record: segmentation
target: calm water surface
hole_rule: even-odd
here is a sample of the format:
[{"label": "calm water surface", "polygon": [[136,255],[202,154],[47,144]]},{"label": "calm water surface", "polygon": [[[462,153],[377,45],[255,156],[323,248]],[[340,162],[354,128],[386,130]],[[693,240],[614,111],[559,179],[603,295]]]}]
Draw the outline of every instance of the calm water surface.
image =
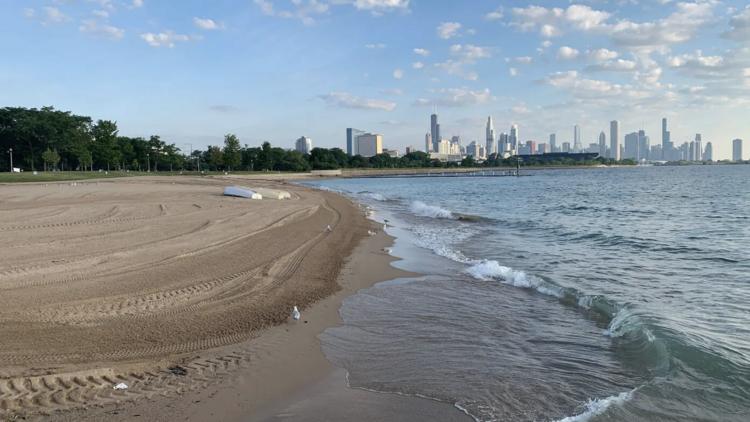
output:
[{"label": "calm water surface", "polygon": [[400,280],[365,290],[345,302],[341,311],[346,324],[320,335],[328,358],[348,370],[351,387],[426,397],[452,403],[480,421],[750,421],[750,166],[692,166],[686,167],[537,171],[527,178],[463,178],[339,180],[316,183],[320,187],[347,193],[375,210],[374,219],[394,225],[388,231],[397,237],[394,254],[405,259],[395,265],[427,275],[415,280]]}]

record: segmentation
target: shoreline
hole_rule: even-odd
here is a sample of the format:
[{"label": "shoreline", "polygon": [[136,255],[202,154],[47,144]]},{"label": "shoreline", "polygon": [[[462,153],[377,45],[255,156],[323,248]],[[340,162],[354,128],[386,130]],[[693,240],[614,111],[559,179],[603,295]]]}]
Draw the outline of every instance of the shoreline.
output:
[{"label": "shoreline", "polygon": [[[408,420],[442,420],[472,421],[469,417],[452,405],[418,398],[376,393],[348,388],[345,376],[346,372],[326,359],[317,336],[328,328],[340,326],[343,322],[338,312],[342,302],[363,289],[369,288],[380,282],[415,275],[391,266],[397,259],[381,251],[384,247],[392,246],[394,238],[377,229],[377,235],[363,237],[347,257],[337,279],[341,289],[330,297],[316,302],[302,311],[302,319],[297,323],[285,323],[265,330],[257,337],[245,342],[225,347],[234,354],[248,356],[249,362],[225,373],[220,370],[217,378],[196,386],[177,387],[149,397],[130,398],[126,393],[120,399],[105,403],[83,403],[80,408],[72,410],[44,412],[25,419],[45,422],[82,421],[97,422],[127,420],[191,421],[258,422],[285,420],[279,414],[289,414],[291,408],[307,405],[306,419],[298,417],[289,420],[322,421],[341,416],[339,410],[350,417],[361,414],[360,420],[381,420],[384,415],[389,420],[398,420],[397,415],[402,414]],[[337,397],[347,403],[357,402],[356,407],[324,405]],[[365,225],[353,224],[358,230],[376,227],[374,222],[364,219]],[[347,201],[352,201],[340,194],[325,192],[321,195],[333,195]],[[204,351],[200,355],[209,355],[212,351]],[[423,419],[415,418],[415,414],[423,415]],[[447,412],[452,418],[444,419]],[[359,413],[351,414],[353,408]]]}]

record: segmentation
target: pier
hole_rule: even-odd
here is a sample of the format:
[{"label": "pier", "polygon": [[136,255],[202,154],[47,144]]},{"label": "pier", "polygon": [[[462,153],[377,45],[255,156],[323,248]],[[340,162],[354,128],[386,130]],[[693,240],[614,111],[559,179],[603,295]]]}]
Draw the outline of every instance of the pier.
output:
[{"label": "pier", "polygon": [[352,178],[429,178],[440,177],[449,178],[472,177],[527,177],[531,174],[521,174],[517,171],[499,171],[490,170],[486,171],[454,172],[438,172],[416,173],[393,173],[378,175],[366,175],[352,176]]}]

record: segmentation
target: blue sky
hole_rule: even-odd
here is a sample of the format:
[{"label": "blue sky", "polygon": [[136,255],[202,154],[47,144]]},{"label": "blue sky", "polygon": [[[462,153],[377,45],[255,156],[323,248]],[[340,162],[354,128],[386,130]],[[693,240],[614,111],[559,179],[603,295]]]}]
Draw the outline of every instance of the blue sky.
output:
[{"label": "blue sky", "polygon": [[385,147],[402,150],[409,145],[423,149],[432,107],[437,105],[444,136],[461,133],[463,143],[483,142],[487,116],[493,116],[498,134],[518,123],[522,140],[547,141],[549,133],[556,133],[558,142],[572,141],[574,124],[581,124],[583,144],[594,142],[611,119],[621,120],[623,135],[644,127],[654,143],[661,143],[661,117],[668,117],[673,142],[692,140],[697,132],[714,144],[716,158],[730,158],[732,138],[744,138],[750,150],[750,8],[740,1],[670,1],[666,0],[578,1],[393,0],[4,0],[0,6],[0,24],[6,34],[0,48],[0,96],[3,106],[39,107],[49,105],[98,118],[117,120],[122,135],[145,136],[156,134],[180,146],[189,141],[196,149],[221,142],[225,133],[236,133],[244,144],[257,145],[265,140],[289,149],[301,135],[312,137],[315,146],[345,148],[346,126],[383,134]]}]

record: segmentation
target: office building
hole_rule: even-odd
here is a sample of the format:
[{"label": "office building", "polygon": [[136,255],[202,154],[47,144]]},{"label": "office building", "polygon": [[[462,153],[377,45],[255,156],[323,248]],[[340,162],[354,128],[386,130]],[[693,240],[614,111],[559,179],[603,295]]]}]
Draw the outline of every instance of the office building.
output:
[{"label": "office building", "polygon": [[556,134],[550,134],[549,137],[549,143],[551,152],[556,152],[557,145],[556,142]]},{"label": "office building", "polygon": [[481,157],[478,143],[476,141],[472,141],[466,148],[466,154],[475,158],[479,158]]},{"label": "office building", "polygon": [[573,148],[574,152],[582,152],[583,148],[583,146],[581,142],[581,130],[579,125],[575,125],[574,128],[574,139]]},{"label": "office building", "polygon": [[599,136],[599,156],[601,157],[605,157],[606,155],[607,148],[606,141],[606,136],[604,132],[602,131]]},{"label": "office building", "polygon": [[498,140],[498,151],[504,154],[505,153],[509,153],[511,149],[510,146],[509,139],[509,135],[505,133],[501,133]]},{"label": "office building", "polygon": [[599,153],[599,144],[597,143],[590,143],[589,146],[590,147],[586,149],[585,153],[593,153],[598,155]]},{"label": "office building", "polygon": [[509,141],[511,154],[518,149],[519,139],[518,126],[514,124],[511,128],[509,137]]},{"label": "office building", "polygon": [[406,154],[410,154],[414,152],[414,148],[412,146],[408,146],[407,148],[406,146]]},{"label": "office building", "polygon": [[571,151],[571,144],[568,142],[564,142],[562,145],[562,152],[566,153],[570,153]]},{"label": "office building", "polygon": [[388,155],[394,158],[399,158],[401,155],[401,151],[399,150],[397,150],[383,149],[383,153]]},{"label": "office building", "polygon": [[625,153],[622,159],[630,158],[638,160],[639,154],[639,138],[638,133],[631,133],[625,135],[624,142]]},{"label": "office building", "polygon": [[428,153],[432,151],[432,135],[429,133],[428,132],[425,136],[425,152],[429,152]]},{"label": "office building", "polygon": [[663,157],[662,150],[662,146],[660,145],[655,145],[650,147],[650,157],[656,157],[657,160]]},{"label": "office building", "polygon": [[371,157],[383,153],[382,142],[382,135],[376,134],[367,133],[362,135],[357,138],[358,146],[358,152],[360,156],[367,157]]},{"label": "office building", "polygon": [[438,152],[439,148],[438,144],[441,140],[440,126],[438,122],[438,117],[436,109],[431,116],[431,134],[432,144],[431,151]]},{"label": "office building", "polygon": [[312,142],[311,138],[303,136],[296,141],[295,149],[303,154],[309,154],[312,149]]},{"label": "office building", "polygon": [[346,128],[347,144],[347,154],[353,156],[358,155],[357,146],[357,137],[365,134],[365,132],[357,129],[351,128]]},{"label": "office building", "polygon": [[436,152],[440,154],[449,154],[451,151],[451,142],[448,140],[441,140],[438,144],[438,148]]},{"label": "office building", "polygon": [[537,145],[536,155],[537,154],[543,154],[547,152],[546,150],[549,144],[545,143],[541,143]]},{"label": "office building", "polygon": [[688,160],[686,161],[697,161],[696,156],[697,158],[696,151],[696,142],[692,140],[689,144],[688,155]]},{"label": "office building", "polygon": [[639,146],[638,150],[639,154],[637,158],[640,162],[640,160],[648,160],[650,157],[650,138],[646,135],[644,130],[639,130],[638,134],[639,140]]},{"label": "office building", "polygon": [[610,124],[610,157],[616,160],[620,160],[621,155],[620,144],[620,122],[616,120],[612,120]]},{"label": "office building", "polygon": [[669,131],[667,131],[667,118],[663,118],[662,123],[662,159],[668,161],[672,159],[672,153],[673,145],[670,140],[671,135]]},{"label": "office building", "polygon": [[486,130],[486,148],[488,156],[494,153],[497,153],[498,151],[496,142],[495,131],[491,116],[488,119]]},{"label": "office building", "polygon": [[695,141],[695,148],[694,155],[695,161],[703,161],[703,152],[702,139],[701,134],[696,134]]},{"label": "office building", "polygon": [[707,141],[703,155],[703,161],[713,161],[712,143]]},{"label": "office building", "polygon": [[526,144],[527,149],[529,152],[527,153],[531,155],[535,154],[536,148],[536,142],[534,141],[527,141]]},{"label": "office building", "polygon": [[742,153],[742,140],[740,139],[735,139],[733,142],[733,151],[732,160],[735,161],[741,161],[743,156]]}]

